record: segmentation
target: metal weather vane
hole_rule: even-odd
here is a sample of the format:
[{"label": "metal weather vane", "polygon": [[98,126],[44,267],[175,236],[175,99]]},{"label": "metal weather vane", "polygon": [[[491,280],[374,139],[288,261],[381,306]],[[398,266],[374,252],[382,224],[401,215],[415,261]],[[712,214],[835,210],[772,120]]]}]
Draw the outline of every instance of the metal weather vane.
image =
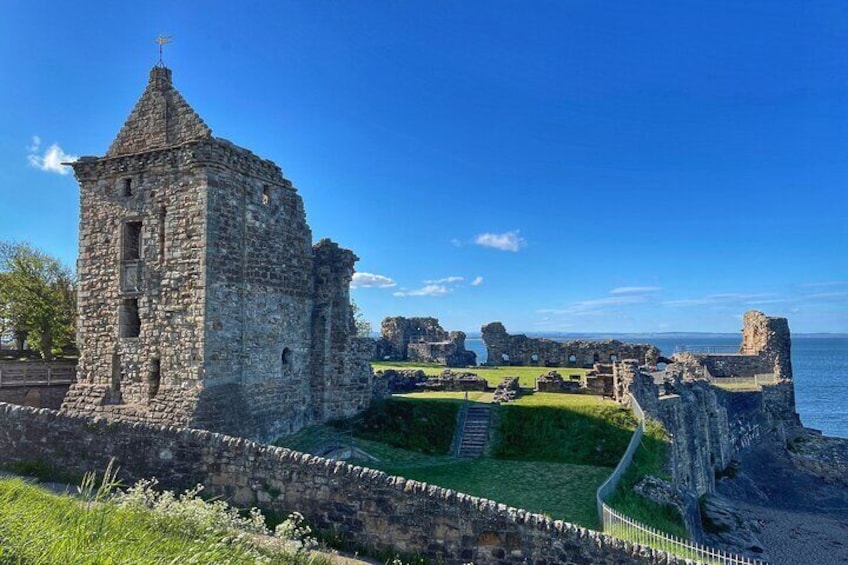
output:
[{"label": "metal weather vane", "polygon": [[172,42],[172,36],[159,35],[155,42],[159,45],[159,60],[156,66],[164,67],[163,56],[163,47],[164,45]]}]

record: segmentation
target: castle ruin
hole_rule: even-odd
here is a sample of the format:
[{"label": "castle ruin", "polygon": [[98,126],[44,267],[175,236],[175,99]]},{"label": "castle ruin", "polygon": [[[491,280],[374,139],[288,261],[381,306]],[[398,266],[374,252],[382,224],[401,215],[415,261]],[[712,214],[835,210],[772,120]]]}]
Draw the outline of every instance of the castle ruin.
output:
[{"label": "castle ruin", "polygon": [[327,239],[313,245],[301,197],[277,165],[216,136],[173,87],[171,70],[160,65],[151,70],[147,87],[104,157],[83,157],[72,165],[81,190],[78,272],[78,382],[69,389],[62,411],[124,420],[200,428],[264,440],[295,431],[310,424],[351,415],[367,407],[371,394],[371,341],[357,338],[350,306],[349,287],[357,256]]},{"label": "castle ruin", "polygon": [[463,367],[476,365],[476,353],[465,349],[466,334],[461,331],[446,332],[435,317],[415,317],[407,318],[398,316],[385,318],[381,325],[381,338],[377,341],[375,359],[382,360],[408,361],[426,363],[436,363],[450,367]]},{"label": "castle ruin", "polygon": [[559,367],[590,367],[599,363],[611,363],[624,359],[636,359],[641,364],[655,365],[661,356],[659,351],[654,345],[625,343],[618,340],[592,341],[574,341],[562,342],[544,338],[531,338],[523,334],[509,335],[501,322],[492,322],[481,327],[482,338],[487,349],[487,365],[533,365]]}]

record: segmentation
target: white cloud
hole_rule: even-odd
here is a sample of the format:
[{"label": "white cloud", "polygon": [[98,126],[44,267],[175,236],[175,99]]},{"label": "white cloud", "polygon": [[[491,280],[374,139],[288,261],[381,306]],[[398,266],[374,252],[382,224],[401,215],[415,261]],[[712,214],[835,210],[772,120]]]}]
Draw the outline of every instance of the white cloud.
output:
[{"label": "white cloud", "polygon": [[450,240],[450,243],[455,247],[462,247],[463,244],[462,241],[456,238],[454,238]]},{"label": "white cloud", "polygon": [[382,275],[363,272],[358,272],[353,275],[351,284],[351,288],[384,288],[396,286],[396,283],[390,278]]},{"label": "white cloud", "polygon": [[409,291],[405,290],[396,291],[392,294],[397,297],[418,296],[440,296],[448,293],[451,291],[446,286],[438,284],[428,284],[419,289]]},{"label": "white cloud", "polygon": [[443,278],[428,280],[423,281],[426,284],[432,285],[445,284],[451,284],[463,281],[465,277],[459,276],[451,276]]},{"label": "white cloud", "polygon": [[657,292],[662,289],[661,287],[655,286],[631,286],[629,287],[620,287],[609,290],[610,294],[618,295],[625,294],[647,294]]},{"label": "white cloud", "polygon": [[519,230],[512,230],[501,234],[489,233],[480,234],[476,236],[474,242],[478,245],[498,249],[504,251],[516,252],[527,245],[526,240],[519,235]]},{"label": "white cloud", "polygon": [[31,145],[28,148],[28,161],[31,166],[46,172],[50,172],[65,175],[71,173],[71,168],[61,163],[76,161],[79,157],[64,152],[64,151],[58,144],[54,143],[47,148],[42,155],[39,155],[41,147],[41,138],[38,136],[33,136]]},{"label": "white cloud", "polygon": [[483,284],[484,280],[482,276],[478,276],[473,279],[474,280],[470,283],[472,287],[473,286],[478,286],[482,284]]}]

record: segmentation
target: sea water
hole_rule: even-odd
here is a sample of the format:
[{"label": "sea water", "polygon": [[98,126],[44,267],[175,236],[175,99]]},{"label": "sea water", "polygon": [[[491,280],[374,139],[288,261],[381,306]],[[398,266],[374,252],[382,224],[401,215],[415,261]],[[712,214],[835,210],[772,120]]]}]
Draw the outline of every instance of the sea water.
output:
[{"label": "sea water", "polygon": [[[822,431],[825,435],[848,438],[848,338],[838,337],[814,337],[792,336],[792,362],[796,396],[796,407],[804,425]],[[663,355],[670,356],[678,346],[701,346],[708,345],[739,346],[740,338],[722,337],[677,338],[647,337],[640,339],[626,339],[642,343],[651,343],[660,349]],[[480,338],[469,338],[466,343],[467,348],[476,352],[480,363],[486,360],[485,346]],[[550,339],[562,340],[559,336]]]}]

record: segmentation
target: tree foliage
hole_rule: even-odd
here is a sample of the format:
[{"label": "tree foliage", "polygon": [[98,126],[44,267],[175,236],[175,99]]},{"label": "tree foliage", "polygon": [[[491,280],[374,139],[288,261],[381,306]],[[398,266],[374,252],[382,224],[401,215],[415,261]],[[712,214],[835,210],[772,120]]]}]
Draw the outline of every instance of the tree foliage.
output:
[{"label": "tree foliage", "polygon": [[358,337],[370,337],[372,332],[372,325],[365,317],[358,305],[353,299],[350,300],[351,306],[351,311],[353,316],[356,329],[356,333]]},{"label": "tree foliage", "polygon": [[51,360],[54,350],[73,344],[76,308],[75,299],[75,282],[73,272],[58,260],[24,243],[0,242],[0,330],[7,337],[12,336],[25,341],[33,349],[39,351],[43,358]]}]

